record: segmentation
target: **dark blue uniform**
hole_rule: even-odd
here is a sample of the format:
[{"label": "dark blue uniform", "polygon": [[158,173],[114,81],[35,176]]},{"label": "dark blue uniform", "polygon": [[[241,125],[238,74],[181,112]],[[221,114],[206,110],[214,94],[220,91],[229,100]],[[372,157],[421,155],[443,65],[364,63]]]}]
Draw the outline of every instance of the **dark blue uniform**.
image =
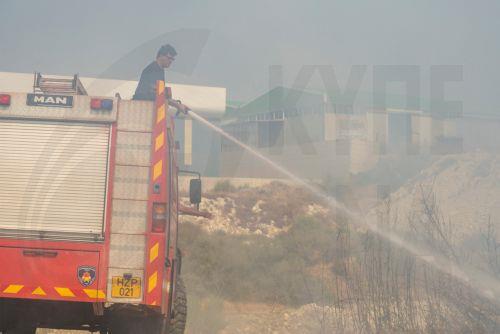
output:
[{"label": "dark blue uniform", "polygon": [[158,65],[157,61],[154,61],[146,67],[142,72],[138,86],[133,97],[134,100],[150,100],[154,101],[156,97],[156,83],[158,80],[165,81],[164,69]]}]

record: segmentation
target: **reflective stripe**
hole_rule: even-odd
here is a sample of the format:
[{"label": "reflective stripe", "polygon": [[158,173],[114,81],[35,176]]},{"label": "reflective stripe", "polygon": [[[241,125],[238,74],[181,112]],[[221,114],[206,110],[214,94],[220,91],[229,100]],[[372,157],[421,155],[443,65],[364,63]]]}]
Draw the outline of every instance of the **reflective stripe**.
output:
[{"label": "reflective stripe", "polygon": [[150,253],[150,263],[151,263],[158,257],[159,249],[159,243],[157,243],[151,248]]},{"label": "reflective stripe", "polygon": [[83,289],[83,290],[87,295],[90,298],[105,299],[106,297],[105,293],[101,290],[91,289]]},{"label": "reflective stripe", "polygon": [[32,293],[32,295],[38,295],[45,296],[46,294],[44,290],[40,287],[36,288]]},{"label": "reflective stripe", "polygon": [[156,163],[155,162],[153,173],[153,180],[156,181],[162,174],[163,164],[162,160],[161,160]]},{"label": "reflective stripe", "polygon": [[16,294],[25,286],[23,285],[10,285],[5,289],[3,291],[4,293],[15,294]]},{"label": "reflective stripe", "polygon": [[161,95],[160,96],[164,94],[165,86],[163,85],[159,85],[157,95]]},{"label": "reflective stripe", "polygon": [[157,114],[157,125],[165,119],[165,115],[166,111],[165,105],[161,105],[163,106],[158,107]]},{"label": "reflective stripe", "polygon": [[[106,299],[106,295],[103,290],[93,289],[83,289],[83,291],[89,298],[94,299]],[[63,287],[54,287],[54,290],[62,297],[67,297],[71,298],[76,297],[75,292],[69,288]],[[23,285],[11,284],[6,287],[2,292],[6,294],[18,294],[26,287]],[[46,291],[40,286],[39,286],[31,292],[31,295],[38,296],[47,296]],[[26,291],[20,295],[24,296],[27,292],[29,295],[29,291]]]},{"label": "reflective stripe", "polygon": [[75,297],[74,293],[71,290],[67,288],[61,287],[56,287],[54,288],[59,295],[63,297]]},{"label": "reflective stripe", "polygon": [[165,142],[165,139],[164,132],[161,132],[160,135],[157,136],[155,140],[155,152],[162,148]]},{"label": "reflective stripe", "polygon": [[157,280],[158,274],[159,273],[155,272],[149,277],[148,286],[148,293],[149,293],[155,289],[157,285]]}]

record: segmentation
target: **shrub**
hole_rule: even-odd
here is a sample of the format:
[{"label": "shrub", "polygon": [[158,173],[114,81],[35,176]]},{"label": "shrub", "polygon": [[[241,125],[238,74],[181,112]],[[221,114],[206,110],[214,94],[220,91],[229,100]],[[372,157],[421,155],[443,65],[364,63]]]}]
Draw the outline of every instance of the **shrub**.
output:
[{"label": "shrub", "polygon": [[244,236],[229,235],[222,233],[208,233],[190,223],[182,224],[180,234],[180,244],[184,253],[183,274],[190,287],[190,292],[203,297],[211,294],[233,301],[278,303],[296,306],[317,301],[325,294],[323,283],[320,279],[311,274],[311,267],[335,257],[335,246],[336,234],[334,229],[326,223],[307,218],[301,218],[295,222],[290,231],[274,239],[256,235]]},{"label": "shrub", "polygon": [[213,191],[216,192],[234,192],[236,189],[231,183],[229,180],[220,180],[222,181],[218,181],[214,186]]}]

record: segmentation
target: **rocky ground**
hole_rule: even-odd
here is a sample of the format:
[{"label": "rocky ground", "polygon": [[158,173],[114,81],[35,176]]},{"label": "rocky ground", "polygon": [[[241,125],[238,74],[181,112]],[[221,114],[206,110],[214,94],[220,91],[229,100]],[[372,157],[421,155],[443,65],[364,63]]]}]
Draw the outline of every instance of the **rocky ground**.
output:
[{"label": "rocky ground", "polygon": [[[184,221],[190,221],[200,226],[208,232],[222,231],[229,234],[244,235],[252,234],[273,237],[282,232],[286,231],[293,219],[300,216],[314,216],[326,219],[327,217],[332,218],[329,208],[318,203],[318,199],[313,196],[303,189],[278,182],[274,182],[269,185],[257,188],[244,188],[238,189],[232,188],[222,191],[213,191],[205,194],[199,210],[211,212],[212,219],[185,216],[180,219]],[[188,205],[188,199],[183,197],[183,204]]]}]

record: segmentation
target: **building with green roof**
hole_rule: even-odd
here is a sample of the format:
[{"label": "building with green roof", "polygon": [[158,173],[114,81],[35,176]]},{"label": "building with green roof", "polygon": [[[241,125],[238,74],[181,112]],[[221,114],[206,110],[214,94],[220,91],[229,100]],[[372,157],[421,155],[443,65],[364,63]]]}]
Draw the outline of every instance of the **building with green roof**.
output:
[{"label": "building with green roof", "polygon": [[[458,114],[443,110],[432,114],[430,102],[418,98],[393,95],[372,94],[363,92],[339,95],[322,92],[299,90],[283,87],[276,87],[246,104],[233,108],[223,117],[221,124],[226,131],[244,143],[271,157],[282,165],[287,166],[298,175],[307,178],[322,178],[329,177],[342,178],[374,168],[381,156],[389,154],[429,154],[434,150],[459,151],[462,144],[457,132],[456,121]],[[230,141],[223,139],[221,143],[221,156],[220,171],[222,176],[257,177],[281,177],[278,173],[263,165],[252,156]]]}]

